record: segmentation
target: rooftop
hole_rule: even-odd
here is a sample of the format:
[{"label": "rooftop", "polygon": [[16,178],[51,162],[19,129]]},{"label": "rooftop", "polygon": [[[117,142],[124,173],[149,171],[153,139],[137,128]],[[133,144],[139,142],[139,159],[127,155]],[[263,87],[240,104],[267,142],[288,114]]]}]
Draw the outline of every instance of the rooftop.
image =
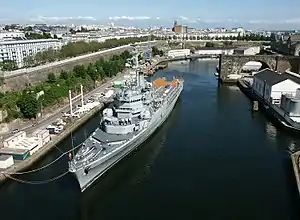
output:
[{"label": "rooftop", "polygon": [[300,86],[300,74],[299,77],[292,75],[288,73],[282,73],[281,75],[288,79],[289,79],[299,84]]},{"label": "rooftop", "polygon": [[0,154],[13,154],[22,155],[28,152],[28,150],[26,149],[22,149],[6,148],[0,148]]},{"label": "rooftop", "polygon": [[271,70],[267,68],[267,69],[262,70],[257,73],[256,73],[254,77],[258,78],[263,81],[270,85],[274,85],[287,79],[287,77],[283,75]]},{"label": "rooftop", "polygon": [[239,48],[235,48],[235,50],[240,51],[244,51],[249,49],[251,47],[237,47]]},{"label": "rooftop", "polygon": [[12,156],[10,155],[0,155],[0,161],[4,161],[10,158]]}]

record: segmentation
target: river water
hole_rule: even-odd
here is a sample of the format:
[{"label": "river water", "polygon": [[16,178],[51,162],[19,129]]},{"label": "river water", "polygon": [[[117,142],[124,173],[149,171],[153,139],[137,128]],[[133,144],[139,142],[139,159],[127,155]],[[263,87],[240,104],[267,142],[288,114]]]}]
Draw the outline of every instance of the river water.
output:
[{"label": "river water", "polygon": [[[250,101],[235,87],[218,87],[213,73],[219,61],[215,60],[199,60],[188,63],[174,62],[166,69],[157,73],[154,77],[163,76],[183,76],[185,80],[185,88],[172,114],[168,120],[147,143],[112,169],[91,188],[82,194],[74,177],[70,174],[53,183],[41,185],[33,185],[15,182],[6,183],[0,190],[0,203],[1,219],[60,220],[121,220],[186,219],[216,219],[271,220],[300,219],[299,208],[300,203],[288,150],[292,148],[299,148],[300,140],[278,130],[260,113],[252,114]],[[62,173],[67,169],[67,156],[52,166],[37,173],[19,176],[18,178],[29,181],[49,179]],[[88,123],[73,134],[75,145],[81,143],[96,127],[101,115],[95,115]],[[48,163],[65,151],[71,148],[71,140],[69,137],[35,167],[39,167]]]}]

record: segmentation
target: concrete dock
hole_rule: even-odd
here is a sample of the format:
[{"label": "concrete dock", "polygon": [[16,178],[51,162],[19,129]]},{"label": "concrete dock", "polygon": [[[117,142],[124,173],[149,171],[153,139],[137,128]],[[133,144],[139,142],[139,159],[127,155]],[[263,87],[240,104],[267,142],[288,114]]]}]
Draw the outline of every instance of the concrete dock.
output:
[{"label": "concrete dock", "polygon": [[[80,118],[71,122],[63,132],[58,135],[53,137],[49,143],[48,143],[39,150],[34,154],[25,160],[21,161],[5,170],[4,173],[15,173],[24,171],[28,169],[33,165],[40,160],[58,144],[66,138],[73,132],[87,121],[94,115],[100,111],[104,106],[104,104],[100,104],[90,111],[88,112]],[[0,174],[0,183],[6,182],[4,181],[7,180],[7,176],[5,174],[1,173]]]},{"label": "concrete dock", "polygon": [[299,195],[300,193],[300,169],[299,165],[300,151],[298,151],[294,153],[291,156],[291,158],[293,166],[294,174],[296,179]]}]

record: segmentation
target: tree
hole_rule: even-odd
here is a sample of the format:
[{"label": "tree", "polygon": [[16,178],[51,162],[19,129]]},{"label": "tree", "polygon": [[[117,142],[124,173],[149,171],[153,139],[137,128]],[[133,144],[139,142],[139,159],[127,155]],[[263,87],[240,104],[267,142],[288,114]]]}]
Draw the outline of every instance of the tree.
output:
[{"label": "tree", "polygon": [[25,66],[26,67],[30,67],[34,65],[35,61],[33,56],[26,56],[25,58],[24,56],[23,62]]},{"label": "tree", "polygon": [[87,77],[87,73],[84,66],[82,65],[76,65],[75,67],[74,65],[73,71],[76,77],[78,77],[83,78],[83,79]]},{"label": "tree", "polygon": [[70,30],[69,30],[71,34],[76,34],[76,31],[75,30],[71,28]]},{"label": "tree", "polygon": [[69,72],[67,72],[63,70],[62,70],[59,77],[60,79],[67,80],[69,78],[68,73]]},{"label": "tree", "polygon": [[271,33],[270,37],[270,41],[275,42],[276,41],[276,37],[274,33]]},{"label": "tree", "polygon": [[94,66],[91,62],[87,68],[87,73],[94,82],[94,83],[99,79],[99,75],[97,71],[95,66]]},{"label": "tree", "polygon": [[214,43],[210,42],[207,42],[205,46],[206,47],[214,47],[215,46]]},{"label": "tree", "polygon": [[231,41],[224,41],[223,44],[225,46],[230,46],[234,43]]},{"label": "tree", "polygon": [[238,41],[242,40],[242,38],[239,32],[237,38]]},{"label": "tree", "polygon": [[35,86],[31,86],[26,89],[27,90],[22,92],[16,91],[7,92],[4,94],[0,92],[0,107],[8,113],[7,121],[11,120],[18,117],[29,118],[34,118],[40,110],[40,100],[36,100],[36,94],[41,91],[44,91],[43,100],[43,108],[51,107],[67,97],[68,95],[68,90],[70,89],[74,92],[78,92],[80,89],[80,84],[84,85],[85,91],[89,91],[95,84],[96,80],[115,75],[125,69],[125,61],[132,56],[127,50],[121,54],[112,56],[109,60],[105,60],[102,58],[93,63],[89,64],[87,68],[81,65],[74,67],[74,71],[62,71],[59,77],[55,77],[52,73],[48,75],[48,81]]},{"label": "tree", "polygon": [[55,83],[56,81],[56,77],[54,73],[49,73],[48,76],[47,82],[51,83]]},{"label": "tree", "polygon": [[15,61],[11,60],[5,60],[1,62],[0,63],[0,70],[5,71],[12,71],[17,69],[18,67]]},{"label": "tree", "polygon": [[200,40],[201,39],[199,35],[197,36],[197,40]]},{"label": "tree", "polygon": [[25,92],[21,97],[18,102],[17,104],[20,109],[21,112],[25,119],[26,118],[30,118],[28,119],[35,118],[37,114],[39,111],[39,104],[36,98],[33,94],[29,92]]}]

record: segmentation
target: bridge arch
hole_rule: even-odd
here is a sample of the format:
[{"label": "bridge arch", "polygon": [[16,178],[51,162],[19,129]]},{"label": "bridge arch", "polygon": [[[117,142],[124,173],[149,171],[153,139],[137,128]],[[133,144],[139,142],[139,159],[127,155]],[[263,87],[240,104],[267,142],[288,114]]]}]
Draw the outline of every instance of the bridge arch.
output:
[{"label": "bridge arch", "polygon": [[254,60],[249,61],[243,64],[241,64],[241,67],[239,71],[240,74],[250,74],[255,71],[259,71],[267,68],[272,69],[272,67],[268,64],[265,62],[258,59],[254,59]]},{"label": "bridge arch", "polygon": [[268,68],[274,70],[278,67],[276,65],[277,61],[276,56],[270,55],[269,56],[261,55],[221,55],[219,63],[220,69],[220,77],[223,79],[227,78],[228,75],[233,74],[241,74],[242,69],[245,65],[247,63],[253,61],[261,63],[261,69],[264,68]]},{"label": "bridge arch", "polygon": [[252,61],[257,61],[263,64],[261,68],[262,68],[266,67],[279,72],[284,72],[287,70],[300,74],[300,57],[296,56],[271,55],[222,55],[220,56],[219,65],[219,74],[222,79],[226,79],[228,75],[233,74],[240,74],[243,67],[247,62]]}]

